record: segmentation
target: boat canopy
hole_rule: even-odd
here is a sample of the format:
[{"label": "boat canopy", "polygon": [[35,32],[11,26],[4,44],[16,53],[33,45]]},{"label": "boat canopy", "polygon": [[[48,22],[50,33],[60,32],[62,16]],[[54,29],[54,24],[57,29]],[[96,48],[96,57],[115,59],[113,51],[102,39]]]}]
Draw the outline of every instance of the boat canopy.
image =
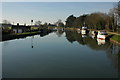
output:
[{"label": "boat canopy", "polygon": [[108,34],[104,31],[100,31],[99,34],[103,35],[107,35]]},{"label": "boat canopy", "polygon": [[82,29],[87,29],[87,27],[82,27]]}]

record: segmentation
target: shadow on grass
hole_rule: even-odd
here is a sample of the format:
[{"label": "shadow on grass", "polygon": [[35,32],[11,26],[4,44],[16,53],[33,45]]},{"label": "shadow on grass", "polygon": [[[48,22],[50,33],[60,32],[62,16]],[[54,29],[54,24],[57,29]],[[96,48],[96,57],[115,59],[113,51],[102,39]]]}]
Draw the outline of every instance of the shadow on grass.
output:
[{"label": "shadow on grass", "polygon": [[110,38],[112,38],[114,35],[115,34],[110,34],[106,37],[106,41],[107,39],[109,42]]}]

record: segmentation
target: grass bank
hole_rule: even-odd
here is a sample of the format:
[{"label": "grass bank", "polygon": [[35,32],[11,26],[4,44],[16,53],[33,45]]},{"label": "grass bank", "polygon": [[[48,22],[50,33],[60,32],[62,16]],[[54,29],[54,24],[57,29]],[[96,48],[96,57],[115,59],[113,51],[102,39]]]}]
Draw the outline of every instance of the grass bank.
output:
[{"label": "grass bank", "polygon": [[40,34],[40,32],[26,32],[22,33],[10,34],[4,35],[3,33],[2,37],[2,41],[10,40],[15,39],[24,38],[28,36],[32,36],[38,34]]},{"label": "grass bank", "polygon": [[120,43],[120,35],[113,35],[111,38],[111,40],[114,40]]},{"label": "grass bank", "polygon": [[120,45],[120,35],[110,34],[109,33],[110,38],[110,42],[111,41],[119,45]]},{"label": "grass bank", "polygon": [[16,35],[26,35],[39,33],[40,32],[26,32],[22,33],[16,33]]}]

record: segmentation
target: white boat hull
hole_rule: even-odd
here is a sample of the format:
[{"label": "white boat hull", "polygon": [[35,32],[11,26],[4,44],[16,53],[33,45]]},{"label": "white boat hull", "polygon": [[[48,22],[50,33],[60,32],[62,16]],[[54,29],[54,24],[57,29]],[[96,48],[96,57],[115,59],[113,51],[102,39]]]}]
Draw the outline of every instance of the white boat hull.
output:
[{"label": "white boat hull", "polygon": [[81,30],[81,34],[86,34],[88,32],[85,30]]},{"label": "white boat hull", "polygon": [[97,35],[97,38],[100,39],[106,39],[107,36],[105,35]]}]

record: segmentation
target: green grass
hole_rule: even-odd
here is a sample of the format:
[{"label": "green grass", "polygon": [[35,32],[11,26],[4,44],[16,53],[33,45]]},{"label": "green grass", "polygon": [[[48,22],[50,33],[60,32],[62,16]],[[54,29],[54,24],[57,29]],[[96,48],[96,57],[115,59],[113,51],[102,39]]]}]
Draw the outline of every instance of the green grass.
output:
[{"label": "green grass", "polygon": [[16,35],[23,35],[30,34],[39,33],[37,32],[25,32],[23,33],[16,33]]},{"label": "green grass", "polygon": [[[3,29],[9,29],[9,30],[13,28],[9,27],[3,27]],[[1,26],[1,28],[2,28],[2,27]]]},{"label": "green grass", "polygon": [[31,27],[31,30],[38,29],[40,28],[38,27]]},{"label": "green grass", "polygon": [[111,38],[111,39],[120,43],[120,35],[113,35]]}]

